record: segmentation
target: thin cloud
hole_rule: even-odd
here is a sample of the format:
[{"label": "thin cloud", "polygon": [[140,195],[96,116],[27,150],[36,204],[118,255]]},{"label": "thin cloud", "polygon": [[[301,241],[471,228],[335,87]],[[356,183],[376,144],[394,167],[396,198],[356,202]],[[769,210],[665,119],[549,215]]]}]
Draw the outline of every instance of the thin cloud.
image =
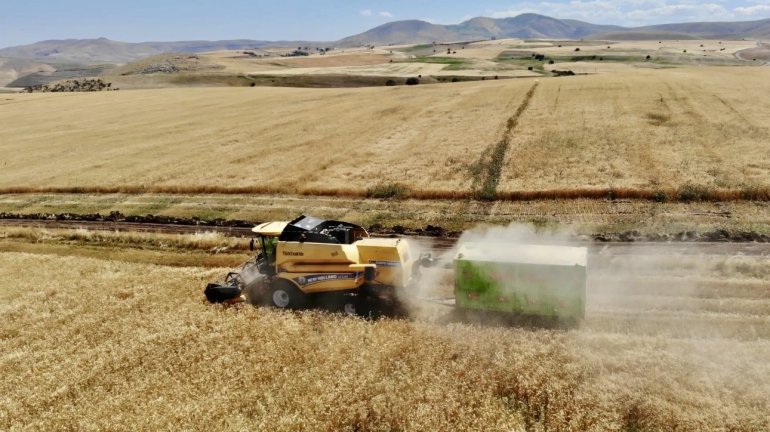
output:
[{"label": "thin cloud", "polygon": [[749,16],[756,17],[762,15],[766,15],[770,14],[770,4],[757,4],[757,5],[745,7],[738,7],[734,9],[736,13],[745,16]]},{"label": "thin cloud", "polygon": [[375,13],[373,10],[369,9],[364,9],[366,10],[362,10],[358,13],[362,16],[367,17],[372,17],[376,15],[377,16],[387,18],[393,18],[394,14],[388,11],[380,11]]},{"label": "thin cloud", "polygon": [[596,23],[616,24],[633,26],[672,22],[708,21],[733,20],[741,18],[763,18],[770,14],[770,1],[754,1],[748,6],[729,7],[719,0],[706,3],[690,0],[572,0],[567,2],[551,1],[529,1],[520,3],[517,7],[500,10],[488,10],[486,15],[495,18],[513,17],[525,13],[536,13],[561,18],[571,18]]}]

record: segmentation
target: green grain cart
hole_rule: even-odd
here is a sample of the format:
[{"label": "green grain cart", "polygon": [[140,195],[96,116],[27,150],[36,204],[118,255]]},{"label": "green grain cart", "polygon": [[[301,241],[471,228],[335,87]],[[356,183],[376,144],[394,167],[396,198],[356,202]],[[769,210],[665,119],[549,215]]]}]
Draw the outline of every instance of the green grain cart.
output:
[{"label": "green grain cart", "polygon": [[455,258],[455,306],[468,310],[480,310],[504,312],[521,315],[575,322],[585,317],[587,266],[587,248],[540,245],[502,245],[469,243],[461,246]]}]

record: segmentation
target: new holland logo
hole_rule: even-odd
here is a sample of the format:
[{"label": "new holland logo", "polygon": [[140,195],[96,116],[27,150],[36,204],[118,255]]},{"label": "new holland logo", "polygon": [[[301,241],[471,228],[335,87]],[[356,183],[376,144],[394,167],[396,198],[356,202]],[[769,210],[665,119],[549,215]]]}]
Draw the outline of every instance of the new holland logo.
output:
[{"label": "new holland logo", "polygon": [[361,273],[357,272],[353,273],[329,274],[301,276],[293,279],[297,284],[301,286],[305,286],[329,281],[346,280],[355,280],[360,277]]}]

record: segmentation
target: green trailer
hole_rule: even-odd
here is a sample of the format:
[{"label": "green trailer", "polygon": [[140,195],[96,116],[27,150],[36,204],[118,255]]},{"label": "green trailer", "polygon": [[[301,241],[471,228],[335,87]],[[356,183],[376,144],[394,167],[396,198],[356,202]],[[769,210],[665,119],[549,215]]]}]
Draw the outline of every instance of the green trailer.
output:
[{"label": "green trailer", "polygon": [[564,320],[578,320],[584,318],[586,301],[587,257],[587,248],[544,245],[504,245],[468,243],[461,245],[455,258],[455,303],[457,307],[470,310],[494,311]]}]

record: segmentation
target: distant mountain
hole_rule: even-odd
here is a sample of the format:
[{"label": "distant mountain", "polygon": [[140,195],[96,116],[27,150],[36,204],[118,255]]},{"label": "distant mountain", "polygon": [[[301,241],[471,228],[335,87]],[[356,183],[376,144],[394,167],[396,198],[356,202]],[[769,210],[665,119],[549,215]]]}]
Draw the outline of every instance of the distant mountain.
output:
[{"label": "distant mountain", "polygon": [[222,50],[254,49],[270,45],[283,44],[290,46],[308,44],[304,42],[273,42],[249,40],[159,42],[132,43],[113,41],[105,38],[93,39],[48,40],[28,45],[0,49],[0,57],[4,57],[35,60],[47,63],[69,63],[86,64],[109,63],[126,63],[154,55],[175,52],[193,53]]},{"label": "distant mountain", "polygon": [[770,19],[746,22],[726,22],[670,24],[630,28],[608,25],[598,25],[580,21],[567,19],[562,20],[541,15],[528,13],[509,18],[496,19],[482,17],[474,18],[456,25],[439,25],[417,20],[399,21],[388,23],[359,34],[340,40],[337,44],[343,46],[354,46],[370,44],[378,45],[441,42],[451,42],[498,38],[557,39],[578,39],[582,38],[599,39],[664,39],[722,38],[726,39],[745,38],[770,38]]},{"label": "distant mountain", "polygon": [[437,25],[418,20],[405,20],[403,21],[396,21],[379,26],[360,34],[342,39],[335,45],[342,46],[357,46],[371,44],[384,45],[391,44],[424,43],[434,41],[439,41],[460,40],[461,36],[456,32],[449,28],[450,26]]},{"label": "distant mountain", "polygon": [[761,39],[770,38],[770,19],[739,22],[702,22],[675,24],[669,24],[641,27],[632,30],[632,31],[655,32],[674,32],[681,33],[705,39],[721,39],[752,38]]},{"label": "distant mountain", "polygon": [[617,26],[597,25],[575,20],[561,20],[537,14],[525,14],[514,17],[499,19],[481,17],[472,19],[456,25],[439,25],[417,20],[390,22],[363,33],[340,40],[337,45],[348,46],[371,44],[397,44],[464,41],[481,39],[502,38],[555,38],[572,39],[581,38],[594,33],[617,31],[624,28]]}]

